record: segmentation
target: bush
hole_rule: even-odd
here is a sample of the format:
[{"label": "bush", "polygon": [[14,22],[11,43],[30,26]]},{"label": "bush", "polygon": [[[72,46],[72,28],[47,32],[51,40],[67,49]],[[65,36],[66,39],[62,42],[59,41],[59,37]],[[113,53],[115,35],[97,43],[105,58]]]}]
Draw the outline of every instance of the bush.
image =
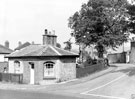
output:
[{"label": "bush", "polygon": [[89,55],[86,59],[86,63],[91,65],[93,62],[93,60]]},{"label": "bush", "polygon": [[94,58],[92,62],[92,64],[97,64],[97,59]]},{"label": "bush", "polygon": [[102,64],[104,64],[104,60],[105,59],[101,58],[97,60],[97,63]]},{"label": "bush", "polygon": [[86,60],[83,64],[84,67],[90,66],[94,64],[97,64],[97,59],[94,58],[93,60],[89,55]]}]

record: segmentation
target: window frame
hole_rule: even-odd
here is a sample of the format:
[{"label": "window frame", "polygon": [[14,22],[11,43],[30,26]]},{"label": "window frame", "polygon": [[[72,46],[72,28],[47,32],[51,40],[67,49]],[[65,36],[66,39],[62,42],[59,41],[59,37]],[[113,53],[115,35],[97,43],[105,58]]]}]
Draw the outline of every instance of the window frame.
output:
[{"label": "window frame", "polygon": [[[43,65],[43,78],[55,78],[56,77],[55,74],[55,66],[54,68],[55,63],[51,61],[46,61],[48,62],[44,62]],[[48,73],[51,72],[53,73],[47,74],[48,71]],[[47,67],[48,67],[48,68],[47,69]]]},{"label": "window frame", "polygon": [[15,62],[14,60],[14,73],[17,73],[15,74],[20,73],[21,69],[20,71],[20,61],[16,60]]}]

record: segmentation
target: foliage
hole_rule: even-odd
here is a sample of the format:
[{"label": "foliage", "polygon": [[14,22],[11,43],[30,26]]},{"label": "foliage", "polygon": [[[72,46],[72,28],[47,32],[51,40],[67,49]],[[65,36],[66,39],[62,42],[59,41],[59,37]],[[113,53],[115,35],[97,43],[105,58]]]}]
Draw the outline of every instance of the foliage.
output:
[{"label": "foliage", "polygon": [[88,64],[93,64],[93,59],[89,56],[87,56],[86,61]]},{"label": "foliage", "polygon": [[56,43],[56,47],[61,48],[61,45],[58,43]]},{"label": "foliage", "polygon": [[127,28],[129,29],[130,33],[131,33],[135,34],[135,5],[128,5],[127,8],[128,12],[126,12],[130,15],[129,20],[129,22]]},{"label": "foliage", "polygon": [[105,48],[110,47],[114,49],[121,45],[128,40],[129,35],[128,33],[128,29],[126,28],[128,23],[127,19],[128,15],[126,7],[127,5],[127,1],[125,0],[89,0],[87,3],[82,5],[81,10],[75,13],[74,14],[74,15],[69,18],[69,27],[73,30],[73,34],[76,40],[76,43],[82,43],[86,45],[86,46],[95,45],[96,50],[97,48],[99,58],[101,57],[102,59]]},{"label": "foliage", "polygon": [[86,67],[91,66],[95,64],[97,64],[98,60],[97,62],[97,59],[92,59],[91,56],[88,55],[86,58],[85,62],[84,62],[80,65],[83,65],[79,67]]},{"label": "foliage", "polygon": [[65,48],[63,49],[70,51],[72,48],[72,42],[69,40],[63,43],[66,44]]}]

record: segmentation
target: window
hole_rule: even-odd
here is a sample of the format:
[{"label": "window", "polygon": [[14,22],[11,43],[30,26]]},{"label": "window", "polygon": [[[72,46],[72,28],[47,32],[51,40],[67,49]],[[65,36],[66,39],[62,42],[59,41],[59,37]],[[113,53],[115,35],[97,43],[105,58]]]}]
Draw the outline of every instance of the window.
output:
[{"label": "window", "polygon": [[51,76],[54,77],[55,76],[54,69],[54,62],[48,61],[50,62],[45,62],[44,65],[44,77],[50,76],[49,77]]},{"label": "window", "polygon": [[20,62],[19,61],[15,61],[14,64],[14,72],[16,73],[20,73]]}]

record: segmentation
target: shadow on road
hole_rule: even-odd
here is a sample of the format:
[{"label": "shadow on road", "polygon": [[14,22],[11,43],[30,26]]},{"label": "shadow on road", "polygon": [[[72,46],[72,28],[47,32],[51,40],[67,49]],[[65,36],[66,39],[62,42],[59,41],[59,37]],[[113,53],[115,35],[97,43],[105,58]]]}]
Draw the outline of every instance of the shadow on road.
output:
[{"label": "shadow on road", "polygon": [[129,76],[135,76],[135,67],[130,67],[128,68],[122,69],[114,71],[112,72],[120,72],[125,73]]}]

